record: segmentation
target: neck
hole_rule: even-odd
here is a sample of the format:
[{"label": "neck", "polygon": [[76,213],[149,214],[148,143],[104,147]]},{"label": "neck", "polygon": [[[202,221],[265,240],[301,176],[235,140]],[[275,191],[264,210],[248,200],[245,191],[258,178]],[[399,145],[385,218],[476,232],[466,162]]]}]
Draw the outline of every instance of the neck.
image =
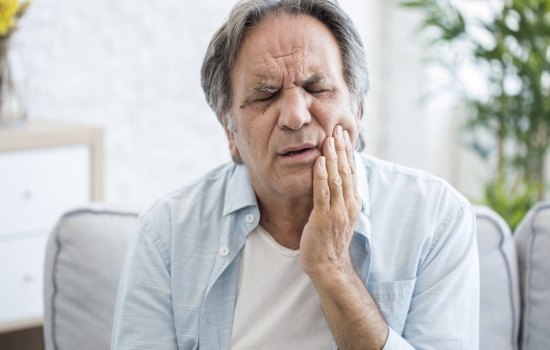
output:
[{"label": "neck", "polygon": [[261,216],[260,223],[265,230],[270,233],[273,238],[280,244],[288,248],[296,250],[300,248],[300,241],[303,230],[308,221],[311,212],[313,208],[313,204],[311,195],[304,195],[306,196],[288,199],[282,199],[270,198],[265,201],[258,197]]}]

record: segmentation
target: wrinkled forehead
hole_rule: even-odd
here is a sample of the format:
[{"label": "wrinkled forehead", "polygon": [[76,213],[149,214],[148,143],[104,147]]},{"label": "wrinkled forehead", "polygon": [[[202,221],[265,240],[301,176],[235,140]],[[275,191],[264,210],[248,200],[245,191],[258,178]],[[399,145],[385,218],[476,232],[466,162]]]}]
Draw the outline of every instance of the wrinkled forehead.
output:
[{"label": "wrinkled forehead", "polygon": [[257,75],[271,74],[275,75],[282,74],[282,69],[296,73],[320,73],[324,70],[335,70],[334,75],[343,71],[340,49],[335,37],[327,26],[316,18],[303,14],[296,14],[278,13],[265,16],[262,21],[250,28],[242,42],[237,55],[237,59],[232,73],[251,73]]},{"label": "wrinkled forehead", "polygon": [[289,54],[287,50],[298,47],[305,47],[315,45],[322,45],[324,41],[329,40],[336,42],[336,38],[328,27],[318,19],[307,14],[300,13],[275,12],[266,15],[258,22],[247,27],[241,42],[237,55],[246,47],[252,45],[264,44],[266,48],[280,51],[279,55]]}]

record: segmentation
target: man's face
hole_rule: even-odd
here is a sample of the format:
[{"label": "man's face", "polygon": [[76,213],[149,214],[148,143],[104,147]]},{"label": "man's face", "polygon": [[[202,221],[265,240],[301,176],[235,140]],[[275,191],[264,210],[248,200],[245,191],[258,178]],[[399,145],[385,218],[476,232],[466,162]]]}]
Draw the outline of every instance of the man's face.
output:
[{"label": "man's face", "polygon": [[322,146],[326,136],[331,136],[336,125],[340,125],[349,132],[352,142],[356,140],[359,128],[360,111],[352,106],[351,97],[344,79],[342,59],[337,41],[326,26],[311,16],[282,14],[267,16],[260,25],[250,30],[244,39],[231,74],[231,81],[233,100],[231,110],[236,131],[227,131],[232,156],[240,158],[247,167],[254,190],[261,197],[265,194],[269,199],[273,195],[300,196],[312,194],[312,170],[316,158],[322,154]]}]

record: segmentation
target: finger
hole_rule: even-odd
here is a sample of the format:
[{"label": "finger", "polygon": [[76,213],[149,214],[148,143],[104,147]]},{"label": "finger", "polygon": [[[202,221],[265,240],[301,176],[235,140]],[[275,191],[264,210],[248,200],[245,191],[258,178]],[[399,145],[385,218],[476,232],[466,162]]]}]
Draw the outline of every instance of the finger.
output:
[{"label": "finger", "polygon": [[355,192],[355,196],[358,201],[360,199],[359,194],[357,188],[357,175],[355,163],[354,158],[354,149],[350,138],[349,133],[346,129],[344,132],[344,137],[346,144],[346,151],[348,162],[351,172],[353,184],[353,188]]},{"label": "finger", "polygon": [[338,205],[343,201],[342,188],[342,180],[339,174],[338,167],[337,154],[336,154],[334,138],[330,136],[326,138],[323,148],[323,153],[326,159],[326,167],[328,175],[328,183],[330,191],[330,202],[332,208]]},{"label": "finger", "polygon": [[326,160],[324,156],[317,157],[314,167],[313,174],[313,186],[314,208],[324,213],[328,212],[330,209],[330,191],[328,183],[328,175],[326,167]]},{"label": "finger", "polygon": [[348,157],[346,143],[343,131],[341,125],[336,125],[334,132],[339,174],[342,180],[342,185],[343,197],[345,202],[348,207],[355,202],[355,196],[354,185],[351,171],[350,166],[348,162]]},{"label": "finger", "polygon": [[351,172],[352,172],[352,176],[355,176],[356,174],[355,164],[354,159],[354,151],[349,134],[349,133],[346,129],[344,132],[344,138],[346,146],[346,153]]}]

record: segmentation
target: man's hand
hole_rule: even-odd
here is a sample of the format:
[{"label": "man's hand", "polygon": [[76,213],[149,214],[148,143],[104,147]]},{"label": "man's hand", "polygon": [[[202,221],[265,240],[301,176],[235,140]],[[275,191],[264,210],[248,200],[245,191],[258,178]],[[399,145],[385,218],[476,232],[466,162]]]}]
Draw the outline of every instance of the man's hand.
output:
[{"label": "man's hand", "polygon": [[318,158],[314,166],[313,177],[313,187],[314,207],[302,234],[300,245],[301,266],[311,279],[319,297],[326,318],[339,348],[347,350],[356,349],[382,349],[389,334],[389,329],[367,289],[353,269],[349,249],[360,208],[360,198],[357,192],[355,165],[353,158],[353,149],[347,131],[343,131],[341,126],[337,125],[332,137],[327,138],[323,146],[323,155]]},{"label": "man's hand", "polygon": [[349,251],[349,247],[353,234],[360,206],[356,187],[355,165],[353,159],[353,148],[347,131],[343,131],[341,125],[334,127],[333,137],[327,137],[323,146],[323,155],[318,158],[314,166],[313,175],[313,187],[314,207],[302,234],[300,245],[302,269],[312,278],[335,275],[341,272],[347,273],[353,271]]}]

